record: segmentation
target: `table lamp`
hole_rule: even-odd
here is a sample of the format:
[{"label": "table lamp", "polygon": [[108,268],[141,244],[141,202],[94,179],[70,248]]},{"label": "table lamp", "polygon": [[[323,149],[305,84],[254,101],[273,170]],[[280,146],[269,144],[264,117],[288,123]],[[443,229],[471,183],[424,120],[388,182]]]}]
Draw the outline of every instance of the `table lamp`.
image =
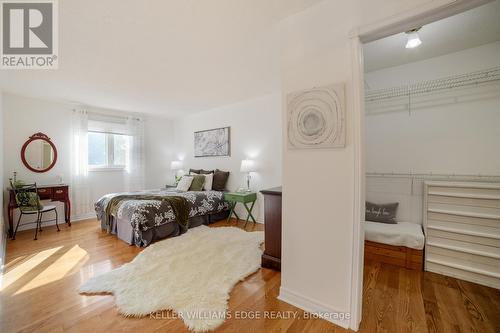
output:
[{"label": "table lamp", "polygon": [[241,164],[240,171],[244,173],[247,173],[247,192],[250,192],[250,184],[251,174],[249,173],[256,171],[255,166],[255,164],[253,160],[245,159],[241,161]]},{"label": "table lamp", "polygon": [[170,167],[171,170],[174,171],[174,183],[177,184],[177,176],[178,170],[181,170],[183,166],[183,165],[182,161],[176,160],[171,162]]}]

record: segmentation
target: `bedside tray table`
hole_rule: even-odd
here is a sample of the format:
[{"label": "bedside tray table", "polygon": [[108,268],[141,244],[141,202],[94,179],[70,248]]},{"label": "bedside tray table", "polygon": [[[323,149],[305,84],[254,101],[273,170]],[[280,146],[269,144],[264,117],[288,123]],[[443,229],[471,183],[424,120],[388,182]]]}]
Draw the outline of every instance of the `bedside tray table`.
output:
[{"label": "bedside tray table", "polygon": [[[257,196],[256,192],[228,192],[224,194],[224,199],[230,203],[230,212],[227,221],[228,224],[233,213],[237,220],[241,220],[235,211],[236,203],[242,203],[248,213],[245,222],[245,228],[247,224],[250,217],[255,225],[256,221],[252,214],[252,210],[256,202]],[[250,204],[250,207],[247,206]]]}]

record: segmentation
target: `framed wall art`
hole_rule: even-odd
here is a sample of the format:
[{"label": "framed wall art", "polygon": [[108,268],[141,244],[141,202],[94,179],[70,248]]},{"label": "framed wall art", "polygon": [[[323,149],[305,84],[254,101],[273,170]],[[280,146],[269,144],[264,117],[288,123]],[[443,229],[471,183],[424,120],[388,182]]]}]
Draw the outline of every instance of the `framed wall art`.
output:
[{"label": "framed wall art", "polygon": [[226,156],[230,156],[230,127],[219,128],[213,129],[194,132],[194,157],[203,157]]},{"label": "framed wall art", "polygon": [[331,84],[331,85],[319,87],[288,94],[287,97],[287,122],[288,148],[293,149],[324,148],[334,148],[345,147],[345,93],[344,84]]}]

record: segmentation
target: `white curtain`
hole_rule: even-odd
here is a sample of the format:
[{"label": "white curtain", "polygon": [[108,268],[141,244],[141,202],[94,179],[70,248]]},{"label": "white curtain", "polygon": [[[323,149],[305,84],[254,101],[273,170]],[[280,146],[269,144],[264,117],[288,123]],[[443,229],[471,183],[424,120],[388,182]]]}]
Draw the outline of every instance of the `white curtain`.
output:
[{"label": "white curtain", "polygon": [[92,202],[90,198],[90,190],[88,176],[88,111],[82,108],[73,109],[72,126],[71,175],[71,182],[70,187],[72,207],[72,215],[76,217],[85,217],[93,212]]},{"label": "white curtain", "polygon": [[130,116],[126,121],[126,131],[129,136],[129,149],[128,149],[124,183],[126,191],[135,191],[144,190],[144,123],[142,119]]}]

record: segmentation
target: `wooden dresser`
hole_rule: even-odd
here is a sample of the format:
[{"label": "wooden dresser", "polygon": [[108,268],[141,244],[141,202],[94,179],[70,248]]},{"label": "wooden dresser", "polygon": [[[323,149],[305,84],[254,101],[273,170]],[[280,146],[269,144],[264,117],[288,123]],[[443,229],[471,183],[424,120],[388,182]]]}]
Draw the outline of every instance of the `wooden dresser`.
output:
[{"label": "wooden dresser", "polygon": [[[70,221],[71,207],[69,196],[69,186],[64,184],[59,184],[55,185],[43,185],[37,186],[38,194],[41,200],[59,201],[64,203],[65,213],[65,221],[69,226],[71,225]],[[13,229],[13,211],[17,206],[15,198],[15,194],[13,189],[9,189],[8,217],[9,221],[9,237],[12,237]]]},{"label": "wooden dresser", "polygon": [[426,238],[425,253],[425,270],[466,280],[496,288],[500,288],[500,183],[494,183],[429,181],[424,183],[424,230]]},{"label": "wooden dresser", "polygon": [[261,192],[264,196],[265,233],[265,249],[262,258],[262,267],[274,269],[280,271],[281,269],[281,241],[282,207],[282,187],[270,188],[272,189],[262,190]]}]

